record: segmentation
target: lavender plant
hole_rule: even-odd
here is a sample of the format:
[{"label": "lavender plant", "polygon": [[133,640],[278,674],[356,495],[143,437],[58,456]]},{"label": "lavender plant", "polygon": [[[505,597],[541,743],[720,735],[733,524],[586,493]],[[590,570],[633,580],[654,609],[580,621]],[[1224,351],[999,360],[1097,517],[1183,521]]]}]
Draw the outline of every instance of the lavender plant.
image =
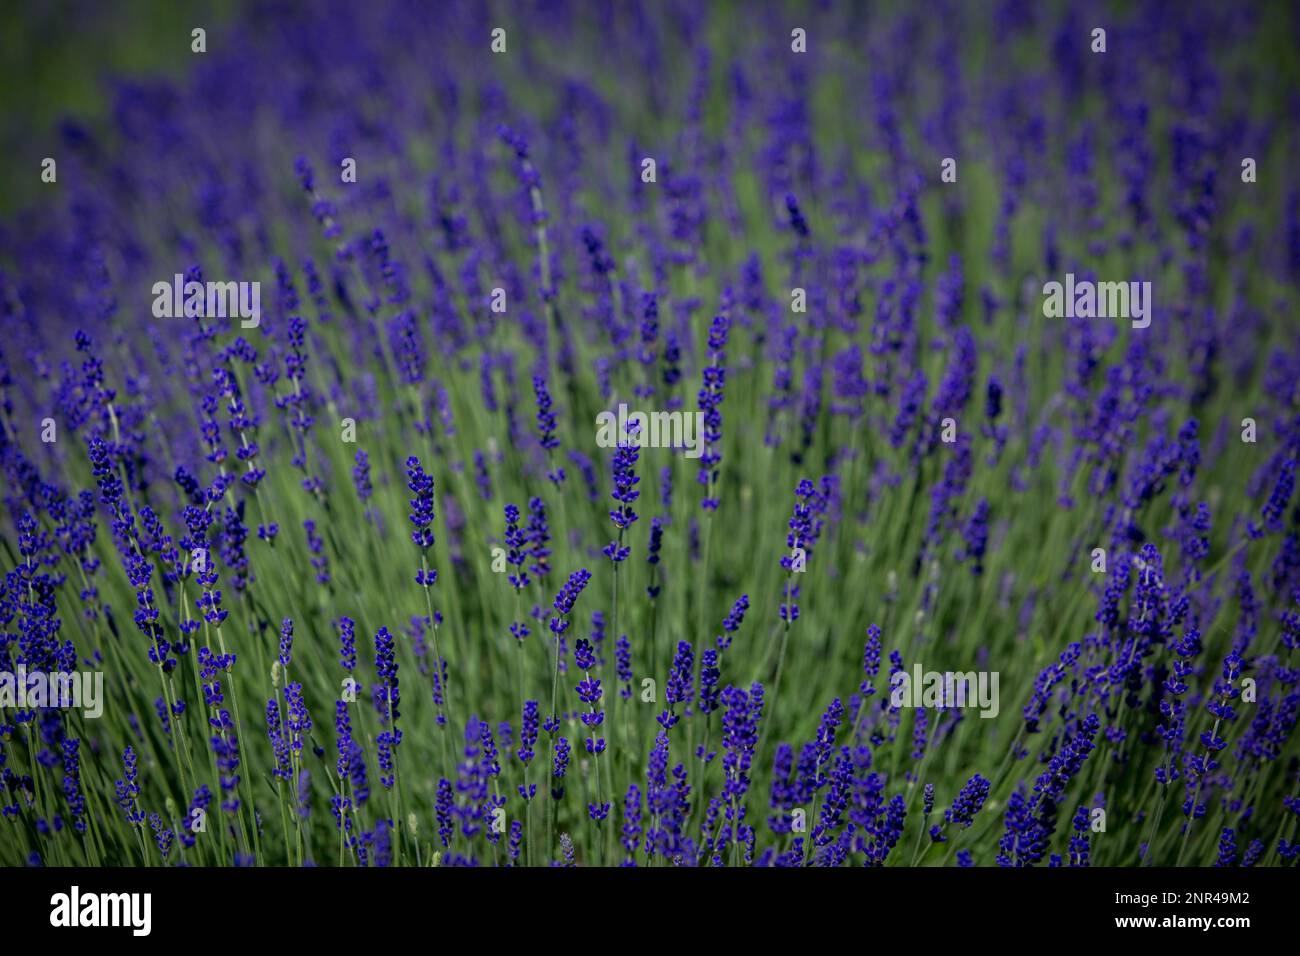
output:
[{"label": "lavender plant", "polygon": [[[1207,3],[1110,9],[1096,25],[1070,7],[1021,2],[920,8],[798,4],[437,4],[382,0],[310,15],[252,5],[208,34],[205,50],[165,74],[117,84],[107,108],[31,134],[56,165],[0,224],[0,862],[7,865],[1292,866],[1300,852],[1300,504],[1294,489],[1300,450],[1300,191],[1287,179],[1299,144],[1292,11]],[[602,448],[596,417],[624,405],[640,414]],[[1047,286],[1068,278],[1071,316],[1052,315]],[[60,675],[77,679],[78,699],[56,697]],[[99,675],[101,715],[85,700]]]}]

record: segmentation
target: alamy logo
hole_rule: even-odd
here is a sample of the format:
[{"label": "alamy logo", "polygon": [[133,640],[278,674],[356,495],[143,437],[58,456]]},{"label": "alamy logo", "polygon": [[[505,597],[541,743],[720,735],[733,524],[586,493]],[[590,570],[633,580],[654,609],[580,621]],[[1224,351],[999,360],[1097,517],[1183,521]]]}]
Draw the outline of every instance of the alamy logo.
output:
[{"label": "alamy logo", "polygon": [[171,283],[160,281],[153,285],[153,315],[158,318],[196,317],[239,317],[243,328],[256,328],[260,322],[260,282],[210,282],[186,281],[182,274],[175,274]]},{"label": "alamy logo", "polygon": [[80,708],[86,718],[99,718],[103,711],[103,672],[64,672],[46,673],[37,671],[29,672],[20,663],[15,672],[0,671],[0,708],[14,708],[21,709],[50,707],[63,709]]},{"label": "alamy logo", "polygon": [[1152,302],[1150,281],[1112,282],[1093,282],[1086,280],[1076,283],[1074,273],[1067,273],[1064,287],[1061,282],[1049,281],[1043,285],[1043,314],[1050,318],[1131,318],[1133,328],[1145,329],[1150,325]]},{"label": "alamy logo", "polygon": [[686,448],[685,457],[689,459],[700,459],[704,446],[704,413],[700,411],[690,413],[681,411],[648,413],[637,410],[629,412],[626,404],[619,403],[617,416],[613,411],[602,411],[596,417],[598,447],[606,448],[634,446],[641,448]]},{"label": "alamy logo", "polygon": [[95,927],[130,927],[136,937],[147,936],[151,933],[151,893],[81,893],[78,886],[73,885],[69,893],[58,893],[51,897],[52,912],[49,919],[52,926],[60,928]]},{"label": "alamy logo", "polygon": [[898,708],[910,708],[923,707],[939,709],[964,708],[979,708],[981,718],[995,718],[999,711],[999,672],[924,672],[921,663],[916,663],[912,675],[902,670],[891,676],[891,704]]}]

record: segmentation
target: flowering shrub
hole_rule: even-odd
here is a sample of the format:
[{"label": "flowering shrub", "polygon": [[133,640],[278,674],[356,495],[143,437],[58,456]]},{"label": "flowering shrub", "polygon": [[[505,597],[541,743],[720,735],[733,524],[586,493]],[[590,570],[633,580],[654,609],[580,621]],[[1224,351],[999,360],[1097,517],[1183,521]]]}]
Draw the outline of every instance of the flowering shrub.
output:
[{"label": "flowering shrub", "polygon": [[[177,75],[117,83],[106,113],[73,119],[37,140],[57,163],[0,230],[0,541],[0,863],[87,865],[1282,865],[1300,852],[1296,725],[1300,693],[1300,513],[1293,487],[1300,448],[1300,192],[1283,185],[1297,145],[1294,68],[1267,55],[1288,14],[1206,3],[1167,14],[1152,4],[1099,24],[1018,1],[945,11],[673,4],[514,4],[497,23],[486,4],[380,2],[302,13],[255,5],[217,29]],[[102,671],[103,716],[32,693],[25,677]],[[647,437],[698,416],[695,449]],[[637,409],[608,448],[597,423],[622,405]],[[1067,276],[1089,307],[1044,308]]]}]

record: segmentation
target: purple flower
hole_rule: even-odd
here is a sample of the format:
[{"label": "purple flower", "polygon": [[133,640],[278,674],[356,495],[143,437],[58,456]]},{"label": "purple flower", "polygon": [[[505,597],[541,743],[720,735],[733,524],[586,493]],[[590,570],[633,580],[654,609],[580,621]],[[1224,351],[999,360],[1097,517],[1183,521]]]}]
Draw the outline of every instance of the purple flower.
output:
[{"label": "purple flower", "polygon": [[301,752],[304,746],[303,738],[312,728],[312,722],[302,695],[302,684],[298,682],[293,682],[286,685],[284,692],[286,703],[286,715],[285,726],[291,736],[291,743],[294,751]]},{"label": "purple flower", "polygon": [[[824,508],[824,503],[810,479],[801,479],[795,490],[796,499],[786,540],[790,553],[781,555],[780,564],[789,573],[803,570],[821,531],[823,523],[817,514]],[[783,601],[780,608],[780,618],[790,624],[799,618],[799,606],[794,601],[799,592],[798,586],[792,585],[787,578],[783,591]]]},{"label": "purple flower", "polygon": [[435,804],[435,813],[438,821],[440,842],[444,848],[449,847],[451,839],[454,834],[453,815],[455,811],[453,790],[449,781],[443,777],[439,779]]},{"label": "purple flower", "polygon": [[680,719],[676,712],[676,704],[690,701],[693,696],[693,683],[694,651],[690,642],[680,641],[677,645],[665,690],[665,699],[669,706],[657,719],[664,729],[671,729]]},{"label": "purple flower", "polygon": [[284,617],[282,624],[278,660],[282,667],[288,668],[291,662],[294,626],[292,620]]},{"label": "purple flower", "polygon": [[1286,508],[1294,491],[1296,463],[1296,459],[1287,459],[1283,464],[1271,493],[1262,510],[1263,528],[1251,523],[1247,526],[1250,534],[1254,538],[1262,537],[1264,533],[1279,533],[1284,529],[1283,519]]},{"label": "purple flower", "polygon": [[565,788],[563,783],[568,767],[570,756],[570,747],[567,739],[563,737],[557,737],[555,743],[552,772],[551,794],[553,799],[558,800],[564,796]]},{"label": "purple flower", "polygon": [[1223,827],[1220,840],[1217,860],[1213,866],[1218,867],[1228,867],[1234,865],[1237,859],[1237,848],[1234,831],[1228,827]]},{"label": "purple flower", "polygon": [[504,538],[507,550],[507,564],[513,568],[508,577],[511,584],[517,592],[528,586],[529,578],[524,568],[525,552],[528,542],[526,534],[519,528],[520,514],[518,507],[513,504],[505,504],[504,511],[506,525]]},{"label": "purple flower", "polygon": [[1072,828],[1073,832],[1069,844],[1069,865],[1073,867],[1088,867],[1091,846],[1088,834],[1090,827],[1090,815],[1088,806],[1081,805],[1077,810],[1072,821]]},{"label": "purple flower", "polygon": [[355,489],[359,499],[363,503],[367,502],[374,490],[371,483],[369,459],[365,451],[358,450],[355,457],[355,463],[352,474]]},{"label": "purple flower", "polygon": [[475,449],[474,456],[475,474],[481,497],[486,503],[492,501],[493,496],[491,479],[485,457],[481,451]]},{"label": "purple flower", "polygon": [[972,574],[979,577],[983,572],[983,560],[987,547],[989,507],[987,499],[982,497],[977,503],[962,531],[964,545],[958,560],[970,560]]},{"label": "purple flower", "polygon": [[998,864],[1005,867],[1034,865],[1046,857],[1049,841],[1056,827],[1055,807],[1061,800],[1069,783],[1080,771],[1094,747],[1095,739],[1101,725],[1096,714],[1090,714],[1079,726],[1078,732],[1064,742],[1060,750],[1049,761],[1047,770],[1039,776],[1029,796],[1021,788],[1012,793],[1004,817],[1004,835],[999,843]]},{"label": "purple flower", "polygon": [[354,671],[357,663],[355,641],[355,629],[354,622],[344,615],[335,622],[340,632],[340,661],[343,668],[350,673]]},{"label": "purple flower", "polygon": [[523,706],[519,744],[516,755],[526,768],[535,756],[535,748],[538,737],[539,721],[539,703],[535,700],[527,700]]},{"label": "purple flower", "polygon": [[906,381],[900,394],[899,409],[890,432],[890,441],[892,448],[901,449],[918,418],[921,407],[925,399],[928,383],[923,370],[918,366],[910,378]]},{"label": "purple flower", "polygon": [[[336,748],[337,756],[336,769],[338,776],[342,779],[346,779],[349,775],[351,755],[352,735],[350,716],[347,703],[340,699],[336,704],[335,724],[336,734]],[[270,703],[268,703],[268,716],[270,711]]]},{"label": "purple flower", "polygon": [[555,435],[556,420],[552,412],[552,400],[546,386],[545,379],[540,376],[534,376],[533,385],[537,408],[536,422],[541,446],[548,452],[559,447],[559,442]]},{"label": "purple flower", "polygon": [[[417,546],[424,550],[433,546],[435,540],[431,527],[435,517],[434,506],[434,482],[431,476],[426,474],[418,458],[412,455],[407,460],[408,489],[415,495],[410,501],[411,512],[409,517],[413,526],[412,539]],[[425,584],[424,581],[417,577],[417,583]]]},{"label": "purple flower", "polygon": [[616,563],[624,561],[630,553],[630,548],[622,545],[623,535],[627,528],[639,518],[631,506],[641,493],[635,488],[640,479],[633,471],[638,459],[637,433],[640,425],[629,423],[627,427],[627,440],[621,440],[613,455],[613,489],[610,495],[619,505],[608,513],[618,532],[618,538],[603,549],[604,555]]},{"label": "purple flower", "polygon": [[[605,738],[594,736],[594,728],[602,726],[605,716],[604,711],[596,710],[596,705],[601,699],[603,695],[599,679],[592,678],[590,672],[597,665],[591,643],[584,638],[579,638],[575,645],[575,665],[584,672],[584,677],[575,688],[580,700],[589,705],[589,710],[579,715],[583,724],[589,728],[593,728],[593,735],[586,739],[585,744],[588,753],[598,755],[604,751],[606,743]],[[603,819],[603,817],[593,817],[593,819]]]},{"label": "purple flower", "polygon": [[662,545],[663,523],[662,519],[656,515],[651,521],[648,545],[647,563],[651,568],[651,584],[647,585],[646,591],[647,595],[652,601],[657,598],[661,590],[659,582],[659,574],[660,554]]},{"label": "purple flower", "polygon": [[722,761],[725,780],[721,796],[725,824],[714,847],[714,861],[720,863],[728,846],[752,846],[755,830],[746,823],[747,809],[745,801],[751,781],[749,775],[758,741],[759,724],[764,703],[762,685],[755,682],[747,693],[741,688],[729,686],[721,692],[720,699],[723,708],[722,744],[725,752]]},{"label": "purple flower", "polygon": [[786,194],[785,203],[789,218],[790,227],[800,239],[807,239],[810,235],[809,228],[798,202],[797,197],[792,194]]},{"label": "purple flower", "polygon": [[585,671],[589,671],[595,667],[596,662],[592,644],[584,638],[579,638],[575,646],[575,663],[578,668]]},{"label": "purple flower", "polygon": [[970,828],[990,792],[991,782],[976,772],[960,790],[952,805],[944,814],[945,822],[964,828]]},{"label": "purple flower", "polygon": [[549,541],[549,528],[545,505],[540,497],[531,497],[529,503],[529,520],[525,535],[529,548],[530,563],[529,570],[538,577],[545,577],[550,571],[549,559],[551,552],[547,546]]},{"label": "purple flower", "polygon": [[994,421],[1000,416],[1002,409],[1003,388],[999,379],[995,376],[990,376],[987,384],[985,412],[986,416],[990,421]]},{"label": "purple flower", "polygon": [[85,833],[87,828],[86,817],[87,805],[81,784],[79,749],[80,742],[77,738],[65,737],[62,742],[63,771],[62,790],[67,801],[74,828],[79,833]]},{"label": "purple flower", "polygon": [[701,655],[699,701],[699,708],[701,713],[708,714],[718,709],[719,703],[719,688],[720,670],[718,666],[719,652],[715,649],[710,648],[703,651]]},{"label": "purple flower", "polygon": [[704,417],[703,439],[704,449],[700,459],[698,480],[705,492],[700,505],[706,510],[712,511],[717,509],[719,502],[713,493],[717,483],[721,459],[722,419],[721,407],[725,385],[726,367],[725,349],[730,323],[727,316],[721,314],[714,317],[708,340],[709,365],[703,369],[703,384],[698,396],[699,405]]},{"label": "purple flower", "polygon": [[717,636],[716,643],[719,651],[725,652],[731,645],[734,635],[742,625],[746,613],[749,607],[749,599],[747,595],[742,594],[725,617],[723,623],[723,634]]},{"label": "purple flower", "polygon": [[[647,375],[652,382],[652,370],[656,357],[656,349],[659,329],[658,297],[653,291],[646,291],[642,297],[642,316],[639,328],[640,347],[637,353],[637,359],[647,370]],[[648,397],[654,393],[653,384],[648,384],[638,391],[638,397]]]},{"label": "purple flower", "polygon": [[137,758],[133,747],[128,744],[123,753],[124,779],[119,779],[116,783],[117,802],[124,812],[128,823],[134,825],[141,825],[146,818],[138,803],[140,789],[137,782]]},{"label": "purple flower", "polygon": [[607,276],[615,270],[615,262],[607,251],[599,234],[591,225],[584,225],[580,231],[580,238],[587,250],[592,270],[597,275],[603,277]]},{"label": "purple flower", "polygon": [[623,822],[621,833],[621,843],[627,855],[624,865],[635,866],[635,856],[643,830],[641,822],[642,818],[642,799],[641,792],[636,783],[628,785],[624,801]]},{"label": "purple flower", "polygon": [[633,678],[630,641],[626,635],[621,635],[615,643],[615,651],[617,679],[624,685],[619,694],[625,699],[629,699],[632,695],[630,685]]},{"label": "purple flower", "polygon": [[553,603],[553,607],[556,613],[550,621],[550,629],[558,637],[566,631],[569,625],[568,617],[571,612],[578,597],[591,579],[591,573],[585,568],[572,573],[557,595]]},{"label": "purple flower", "polygon": [[310,562],[316,573],[316,580],[318,584],[328,584],[331,579],[328,559],[324,552],[323,540],[318,536],[315,522],[307,518],[303,523],[308,549],[311,555]]},{"label": "purple flower", "polygon": [[375,701],[385,728],[377,737],[381,783],[387,789],[392,789],[395,782],[395,752],[402,739],[402,731],[396,727],[400,716],[399,707],[400,695],[394,639],[386,627],[380,627],[375,637],[376,672],[379,679],[375,691]]},{"label": "purple flower", "polygon": [[275,759],[275,767],[272,771],[273,775],[281,780],[289,780],[292,774],[291,757],[291,744],[282,722],[278,701],[274,698],[267,700],[265,715],[268,739],[272,745]]}]

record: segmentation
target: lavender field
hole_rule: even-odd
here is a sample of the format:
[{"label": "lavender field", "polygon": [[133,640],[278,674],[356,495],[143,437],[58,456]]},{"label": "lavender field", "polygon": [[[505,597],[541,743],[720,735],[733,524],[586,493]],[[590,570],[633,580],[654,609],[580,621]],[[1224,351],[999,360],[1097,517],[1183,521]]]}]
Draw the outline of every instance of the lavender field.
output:
[{"label": "lavender field", "polygon": [[1300,13],[1286,3],[990,4],[448,2],[252,3],[169,30],[157,65],[108,72],[84,104],[43,103],[7,162],[0,227],[0,856],[4,866],[1279,867],[1300,856],[1300,497],[1294,493],[1300,446]]}]

